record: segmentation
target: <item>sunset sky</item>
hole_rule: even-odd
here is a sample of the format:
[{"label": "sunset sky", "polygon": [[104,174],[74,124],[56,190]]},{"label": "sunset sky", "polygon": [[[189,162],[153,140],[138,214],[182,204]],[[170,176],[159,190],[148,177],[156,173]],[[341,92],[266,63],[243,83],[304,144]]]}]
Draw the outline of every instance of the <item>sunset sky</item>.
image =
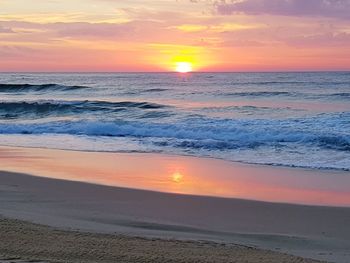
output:
[{"label": "sunset sky", "polygon": [[247,71],[350,70],[350,0],[242,0],[236,1],[182,0],[36,0],[0,0],[0,71],[173,71],[179,62],[191,63],[194,71]]}]

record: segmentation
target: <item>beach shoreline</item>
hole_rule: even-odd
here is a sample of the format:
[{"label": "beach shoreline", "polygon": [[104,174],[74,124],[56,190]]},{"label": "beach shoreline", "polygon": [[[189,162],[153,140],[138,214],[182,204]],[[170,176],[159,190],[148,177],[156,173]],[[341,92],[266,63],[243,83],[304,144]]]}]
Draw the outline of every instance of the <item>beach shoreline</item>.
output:
[{"label": "beach shoreline", "polygon": [[230,198],[288,204],[296,204],[318,206],[350,207],[350,173],[346,171],[334,170],[324,170],[249,164],[210,158],[152,153],[127,153],[76,151],[68,150],[1,146],[0,146],[1,170],[34,175],[43,177],[73,181],[84,182],[101,185],[168,193],[210,197]]},{"label": "beach shoreline", "polygon": [[[193,241],[204,240],[228,244],[236,244],[283,253],[332,262],[347,262],[350,257],[349,248],[350,232],[346,225],[350,217],[350,208],[312,206],[280,204],[224,198],[183,195],[113,187],[12,173],[0,172],[0,215],[6,218],[12,218],[49,226],[63,230],[76,231],[100,234],[118,234],[130,237],[141,237]],[[291,260],[285,262],[300,262]]]}]

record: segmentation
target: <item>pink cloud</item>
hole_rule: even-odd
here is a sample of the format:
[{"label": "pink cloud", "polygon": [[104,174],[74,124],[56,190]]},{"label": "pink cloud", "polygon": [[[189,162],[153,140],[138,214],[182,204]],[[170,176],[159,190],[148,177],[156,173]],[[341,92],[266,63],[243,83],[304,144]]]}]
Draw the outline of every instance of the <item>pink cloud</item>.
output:
[{"label": "pink cloud", "polygon": [[302,47],[306,47],[311,46],[315,47],[330,46],[350,46],[350,34],[348,33],[342,32],[344,33],[332,33],[316,34],[305,36],[299,36],[286,39],[286,42],[291,45]]},{"label": "pink cloud", "polygon": [[350,0],[247,0],[239,2],[237,1],[226,2],[228,1],[218,2],[216,5],[217,9],[220,14],[226,14],[226,15],[238,13],[244,13],[250,15],[261,15],[266,14],[270,15],[293,16],[311,16],[330,17],[344,19],[350,19]]},{"label": "pink cloud", "polygon": [[14,33],[14,32],[11,28],[5,27],[4,27],[0,25],[0,33]]}]

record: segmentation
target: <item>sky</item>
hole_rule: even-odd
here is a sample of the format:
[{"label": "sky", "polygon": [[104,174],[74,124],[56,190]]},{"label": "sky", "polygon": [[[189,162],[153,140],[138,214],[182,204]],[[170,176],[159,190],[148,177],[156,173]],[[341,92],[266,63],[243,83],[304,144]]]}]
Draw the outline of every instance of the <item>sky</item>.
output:
[{"label": "sky", "polygon": [[116,0],[0,0],[0,71],[37,71],[68,72],[133,71],[142,72],[175,71],[177,63],[190,63],[194,71],[297,71],[350,70],[350,0]]}]

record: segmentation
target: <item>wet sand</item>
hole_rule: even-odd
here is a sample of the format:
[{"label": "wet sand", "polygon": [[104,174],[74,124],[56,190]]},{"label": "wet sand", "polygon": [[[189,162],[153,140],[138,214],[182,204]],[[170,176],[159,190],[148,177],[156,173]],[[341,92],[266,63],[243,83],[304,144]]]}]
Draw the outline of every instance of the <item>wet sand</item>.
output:
[{"label": "wet sand", "polygon": [[170,193],[233,198],[283,203],[295,203],[299,204],[350,207],[350,172],[345,171],[319,170],[253,165],[237,163],[214,159],[160,154],[125,153],[89,152],[11,147],[0,147],[0,170],[9,171],[66,180],[87,182],[97,184]]}]

